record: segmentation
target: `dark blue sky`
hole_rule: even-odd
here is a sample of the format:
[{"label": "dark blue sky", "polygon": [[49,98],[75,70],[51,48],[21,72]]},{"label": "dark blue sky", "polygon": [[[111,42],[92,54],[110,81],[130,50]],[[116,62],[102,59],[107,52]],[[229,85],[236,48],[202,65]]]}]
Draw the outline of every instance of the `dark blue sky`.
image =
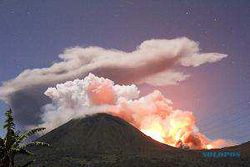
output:
[{"label": "dark blue sky", "polygon": [[[168,97],[174,101],[175,105],[182,109],[192,110],[197,117],[198,126],[209,138],[227,138],[242,142],[250,140],[249,126],[250,100],[250,32],[250,1],[244,0],[197,1],[184,1],[152,0],[148,1],[116,0],[99,1],[95,0],[35,0],[1,0],[0,5],[0,82],[14,78],[25,69],[47,67],[59,60],[58,55],[66,48],[78,45],[83,46],[96,45],[106,48],[113,48],[128,51],[134,50],[136,46],[145,40],[153,38],[174,38],[184,36],[199,42],[203,52],[216,52],[228,54],[230,56],[219,63],[211,64],[190,70],[192,77],[178,86],[165,87],[158,88]],[[1,101],[0,125],[3,123],[3,112],[8,107]]]}]

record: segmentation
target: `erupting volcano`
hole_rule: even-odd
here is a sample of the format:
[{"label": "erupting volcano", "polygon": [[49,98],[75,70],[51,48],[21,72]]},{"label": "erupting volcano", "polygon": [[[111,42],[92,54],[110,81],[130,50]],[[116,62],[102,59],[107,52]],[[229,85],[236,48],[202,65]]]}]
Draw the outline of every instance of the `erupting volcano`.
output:
[{"label": "erupting volcano", "polygon": [[185,147],[193,149],[205,149],[218,148],[232,145],[232,142],[221,139],[211,140],[199,131],[198,127],[196,125],[196,119],[192,112],[174,109],[172,105],[172,101],[163,96],[161,92],[157,90],[143,97],[140,97],[138,88],[134,85],[118,85],[108,79],[98,77],[92,74],[90,74],[82,80],[77,79],[73,81],[68,81],[64,83],[55,85],[56,87],[48,88],[44,94],[51,98],[52,103],[44,106],[44,113],[42,116],[43,124],[40,126],[45,126],[47,130],[51,130],[68,121],[73,118],[81,117],[87,115],[105,112],[119,117],[125,120],[140,130],[141,132],[162,143],[177,147]]}]

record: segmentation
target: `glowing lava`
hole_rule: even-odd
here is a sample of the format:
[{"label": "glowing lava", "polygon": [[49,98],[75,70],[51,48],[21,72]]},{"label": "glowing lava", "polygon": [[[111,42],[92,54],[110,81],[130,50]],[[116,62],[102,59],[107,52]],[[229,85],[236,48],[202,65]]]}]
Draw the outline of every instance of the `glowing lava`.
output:
[{"label": "glowing lava", "polygon": [[210,144],[209,144],[205,147],[208,149],[213,149],[213,146]]},{"label": "glowing lava", "polygon": [[148,136],[162,143],[165,143],[164,137],[165,137],[164,129],[158,124],[152,124],[149,129],[141,129],[142,132]]},{"label": "glowing lava", "polygon": [[117,85],[111,80],[94,76],[93,74],[89,74],[84,80],[75,80],[60,84],[53,88],[50,88],[44,93],[52,99],[53,103],[44,107],[46,111],[42,118],[44,122],[41,126],[45,126],[48,130],[65,122],[73,118],[99,112],[105,112],[119,117],[127,121],[145,134],[158,141],[172,146],[193,149],[206,149],[217,148],[233,144],[221,139],[211,141],[206,136],[201,133],[196,125],[196,119],[192,112],[173,108],[172,101],[166,98],[160,91],[156,90],[146,96],[140,97],[138,88],[134,85]]}]

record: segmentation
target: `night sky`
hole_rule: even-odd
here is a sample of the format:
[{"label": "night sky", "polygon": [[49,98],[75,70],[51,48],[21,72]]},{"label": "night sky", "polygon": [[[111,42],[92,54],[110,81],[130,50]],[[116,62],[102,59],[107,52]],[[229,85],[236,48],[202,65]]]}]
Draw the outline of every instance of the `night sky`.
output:
[{"label": "night sky", "polygon": [[[155,89],[159,89],[168,97],[173,100],[174,104],[177,108],[193,111],[197,118],[198,126],[209,138],[224,138],[233,140],[240,143],[250,140],[249,128],[250,124],[250,57],[249,53],[250,49],[250,1],[244,0],[197,1],[184,1],[153,0],[149,1],[115,0],[100,1],[94,0],[35,0],[0,0],[0,83],[16,77],[22,70],[29,69],[47,67],[58,61],[58,54],[62,53],[65,48],[76,46],[86,46],[95,45],[105,48],[113,48],[126,51],[131,51],[144,40],[155,38],[164,38],[168,39],[185,36],[200,43],[203,52],[217,52],[226,54],[229,56],[220,62],[188,70],[192,75],[189,79],[176,86],[154,87],[146,85],[141,86],[143,95]],[[9,107],[1,101],[0,106],[0,125],[2,126],[4,117],[3,113]],[[0,134],[3,134],[2,128]]]}]

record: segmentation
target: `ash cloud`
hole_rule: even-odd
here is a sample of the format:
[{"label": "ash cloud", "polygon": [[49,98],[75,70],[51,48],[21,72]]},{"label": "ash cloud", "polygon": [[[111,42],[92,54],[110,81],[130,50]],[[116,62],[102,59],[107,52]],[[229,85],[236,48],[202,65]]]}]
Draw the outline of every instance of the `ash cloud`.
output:
[{"label": "ash cloud", "polygon": [[155,39],[144,41],[132,52],[127,52],[119,50],[109,49],[105,49],[100,47],[92,46],[84,48],[80,47],[76,47],[67,49],[60,55],[61,61],[47,68],[35,69],[29,69],[25,70],[14,79],[4,82],[0,89],[0,98],[10,105],[15,112],[15,116],[19,123],[25,126],[39,123],[39,117],[41,113],[40,107],[52,100],[47,97],[42,94],[49,87],[69,80],[82,79],[90,73],[111,79],[117,83],[122,84],[130,84],[134,83],[138,84],[145,83],[157,86],[162,86],[172,84],[177,84],[181,81],[185,80],[189,75],[175,69],[178,67],[187,67],[191,68],[199,66],[206,63],[212,63],[217,62],[226,57],[228,55],[217,53],[201,53],[197,42],[191,40],[185,37],[172,39]]},{"label": "ash cloud", "polygon": [[90,74],[82,80],[77,79],[73,81],[68,81],[66,82],[47,89],[45,95],[52,99],[52,103],[47,104],[43,107],[44,111],[41,117],[42,119],[41,127],[46,127],[47,132],[63,124],[72,119],[91,114],[103,112],[118,116],[132,124],[137,128],[150,137],[163,143],[178,147],[187,146],[192,149],[218,148],[230,145],[234,143],[223,139],[211,140],[201,133],[196,125],[196,119],[192,112],[173,108],[171,100],[163,96],[160,91],[157,90],[143,97],[139,97],[139,89],[134,85],[119,85],[108,79],[98,77],[92,74]]}]

